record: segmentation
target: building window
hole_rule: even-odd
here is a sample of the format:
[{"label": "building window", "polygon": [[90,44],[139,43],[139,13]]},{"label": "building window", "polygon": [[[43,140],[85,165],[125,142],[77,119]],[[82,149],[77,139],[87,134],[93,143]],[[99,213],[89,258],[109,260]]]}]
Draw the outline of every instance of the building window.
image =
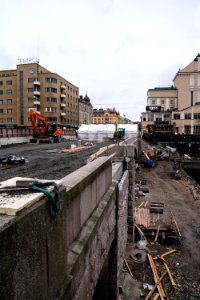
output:
[{"label": "building window", "polygon": [[3,109],[0,109],[0,113],[3,114]]},{"label": "building window", "polygon": [[152,103],[152,105],[156,104],[156,102],[153,98]]},{"label": "building window", "polygon": [[52,102],[57,103],[57,98],[49,97],[47,97],[46,100],[46,102]]},{"label": "building window", "polygon": [[34,88],[28,88],[28,93],[32,93],[36,90]]},{"label": "building window", "polygon": [[191,126],[185,125],[184,127],[185,131],[184,129],[185,133],[186,134],[191,134]]},{"label": "building window", "polygon": [[200,113],[194,113],[194,119],[200,119]]},{"label": "building window", "polygon": [[3,81],[0,81],[0,86],[4,85],[3,84]]},{"label": "building window", "polygon": [[12,84],[12,80],[8,80],[7,82],[6,80],[6,85],[11,86]]},{"label": "building window", "polygon": [[8,95],[12,94],[12,90],[8,89],[7,91],[6,89],[6,94]]},{"label": "building window", "polygon": [[12,113],[12,109],[7,109],[7,113]]},{"label": "building window", "polygon": [[28,78],[28,83],[32,83],[37,79],[33,77],[32,77],[30,78]]},{"label": "building window", "polygon": [[191,119],[191,113],[185,113],[185,119],[188,119],[186,120]]},{"label": "building window", "polygon": [[45,110],[45,112],[57,112],[57,108],[55,107],[46,107]]},{"label": "building window", "polygon": [[174,119],[180,119],[180,114],[175,114],[173,115]]},{"label": "building window", "polygon": [[4,94],[3,93],[3,90],[0,90],[0,95]]},{"label": "building window", "polygon": [[13,123],[13,119],[11,118],[7,118],[7,123]]},{"label": "building window", "polygon": [[57,93],[57,89],[55,88],[47,87],[46,89],[45,87],[45,92],[52,93]]},{"label": "building window", "polygon": [[170,104],[174,104],[174,99],[170,99]]},{"label": "building window", "polygon": [[0,118],[0,123],[3,123],[3,118]]},{"label": "building window", "polygon": [[12,104],[13,103],[12,99],[7,99],[7,104]]},{"label": "building window", "polygon": [[56,123],[58,121],[56,117],[48,117],[45,119],[49,122],[55,122]]},{"label": "building window", "polygon": [[193,96],[194,92],[192,90],[190,93],[190,98],[191,106],[193,106]]},{"label": "building window", "polygon": [[165,104],[165,100],[163,98],[161,101],[161,104]]},{"label": "building window", "polygon": [[148,121],[154,121],[154,114],[149,114],[148,117]]},{"label": "building window", "polygon": [[57,83],[57,79],[55,78],[47,77],[46,79],[45,77],[45,82],[52,83]]},{"label": "building window", "polygon": [[3,103],[3,100],[0,100],[0,105],[4,104]]},{"label": "building window", "polygon": [[193,134],[200,135],[200,126],[194,126],[193,130]]},{"label": "building window", "polygon": [[29,97],[27,100],[28,103],[33,103],[35,100],[36,102],[36,98]]},{"label": "building window", "polygon": [[167,120],[165,119],[170,119],[170,115],[168,114],[164,114],[164,119]]}]

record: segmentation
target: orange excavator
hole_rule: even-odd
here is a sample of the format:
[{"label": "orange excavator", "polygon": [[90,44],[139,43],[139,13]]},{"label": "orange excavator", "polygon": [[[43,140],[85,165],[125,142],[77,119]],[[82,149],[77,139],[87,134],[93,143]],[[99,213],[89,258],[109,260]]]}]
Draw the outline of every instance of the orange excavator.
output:
[{"label": "orange excavator", "polygon": [[[50,143],[59,142],[62,140],[63,131],[59,128],[57,128],[56,124],[49,124],[45,117],[41,115],[42,114],[36,112],[31,109],[29,112],[30,116],[30,119],[32,123],[33,133],[33,141],[38,142],[52,142]],[[40,124],[37,124],[37,120],[39,120],[42,124],[42,126],[37,126]]]}]

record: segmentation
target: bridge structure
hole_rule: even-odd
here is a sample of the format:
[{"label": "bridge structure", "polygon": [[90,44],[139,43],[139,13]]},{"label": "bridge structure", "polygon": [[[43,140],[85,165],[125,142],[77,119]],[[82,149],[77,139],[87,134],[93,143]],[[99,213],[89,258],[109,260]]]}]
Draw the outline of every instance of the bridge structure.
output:
[{"label": "bridge structure", "polygon": [[[59,195],[60,211],[55,215],[50,214],[47,199],[42,193],[22,196],[18,195],[21,201],[25,196],[27,203],[20,210],[5,210],[5,214],[0,214],[0,300],[65,300],[80,300],[117,299],[120,282],[120,275],[122,271],[127,241],[131,242],[134,238],[134,221],[133,217],[134,205],[135,164],[140,156],[140,138],[134,137],[114,147],[83,167],[68,175],[57,183]],[[56,195],[53,187],[50,192],[52,197]],[[31,203],[27,202],[30,197],[32,199]]]}]

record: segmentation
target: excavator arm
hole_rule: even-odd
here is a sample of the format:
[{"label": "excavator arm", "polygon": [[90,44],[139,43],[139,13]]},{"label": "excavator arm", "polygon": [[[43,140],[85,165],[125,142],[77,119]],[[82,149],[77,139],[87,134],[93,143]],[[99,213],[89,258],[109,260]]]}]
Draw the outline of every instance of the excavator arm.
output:
[{"label": "excavator arm", "polygon": [[[44,140],[46,138],[50,139],[52,141],[60,141],[62,137],[63,133],[61,129],[56,127],[56,125],[54,124],[50,125],[46,119],[45,118],[45,117],[40,114],[36,112],[31,109],[29,113],[30,114],[30,118],[32,125],[33,131],[33,135],[34,137],[42,139],[43,136]],[[42,128],[40,127],[38,127],[37,120],[39,120],[42,124]]]},{"label": "excavator arm", "polygon": [[46,117],[44,117],[38,113],[33,111],[34,110],[30,110],[30,118],[32,123],[33,131],[34,134],[38,134],[39,133],[38,130],[37,123],[37,119],[41,121],[43,126],[42,127],[42,134],[47,134],[48,132],[48,121],[44,118]]}]

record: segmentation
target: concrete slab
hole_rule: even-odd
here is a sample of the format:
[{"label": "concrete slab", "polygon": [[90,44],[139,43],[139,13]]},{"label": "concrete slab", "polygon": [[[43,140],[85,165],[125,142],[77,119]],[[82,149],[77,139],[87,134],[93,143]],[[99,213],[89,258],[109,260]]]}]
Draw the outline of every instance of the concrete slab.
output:
[{"label": "concrete slab", "polygon": [[[9,192],[4,192],[0,193],[0,214],[4,214],[12,216],[12,215],[16,215],[18,213],[23,209],[29,207],[37,202],[43,197],[43,193],[33,193],[30,189],[30,192],[25,194],[24,195],[22,191],[16,191],[18,192],[14,195],[10,195]],[[0,183],[0,189],[4,189],[14,187],[12,188],[16,187],[16,182],[20,180],[20,181],[25,180],[25,181],[29,180],[43,182],[50,182],[53,180],[44,180],[29,178],[18,177],[14,177],[14,178],[4,181]],[[62,180],[56,180],[57,185],[61,187],[62,181]],[[48,191],[53,191],[54,187],[53,186],[48,188]]]}]

